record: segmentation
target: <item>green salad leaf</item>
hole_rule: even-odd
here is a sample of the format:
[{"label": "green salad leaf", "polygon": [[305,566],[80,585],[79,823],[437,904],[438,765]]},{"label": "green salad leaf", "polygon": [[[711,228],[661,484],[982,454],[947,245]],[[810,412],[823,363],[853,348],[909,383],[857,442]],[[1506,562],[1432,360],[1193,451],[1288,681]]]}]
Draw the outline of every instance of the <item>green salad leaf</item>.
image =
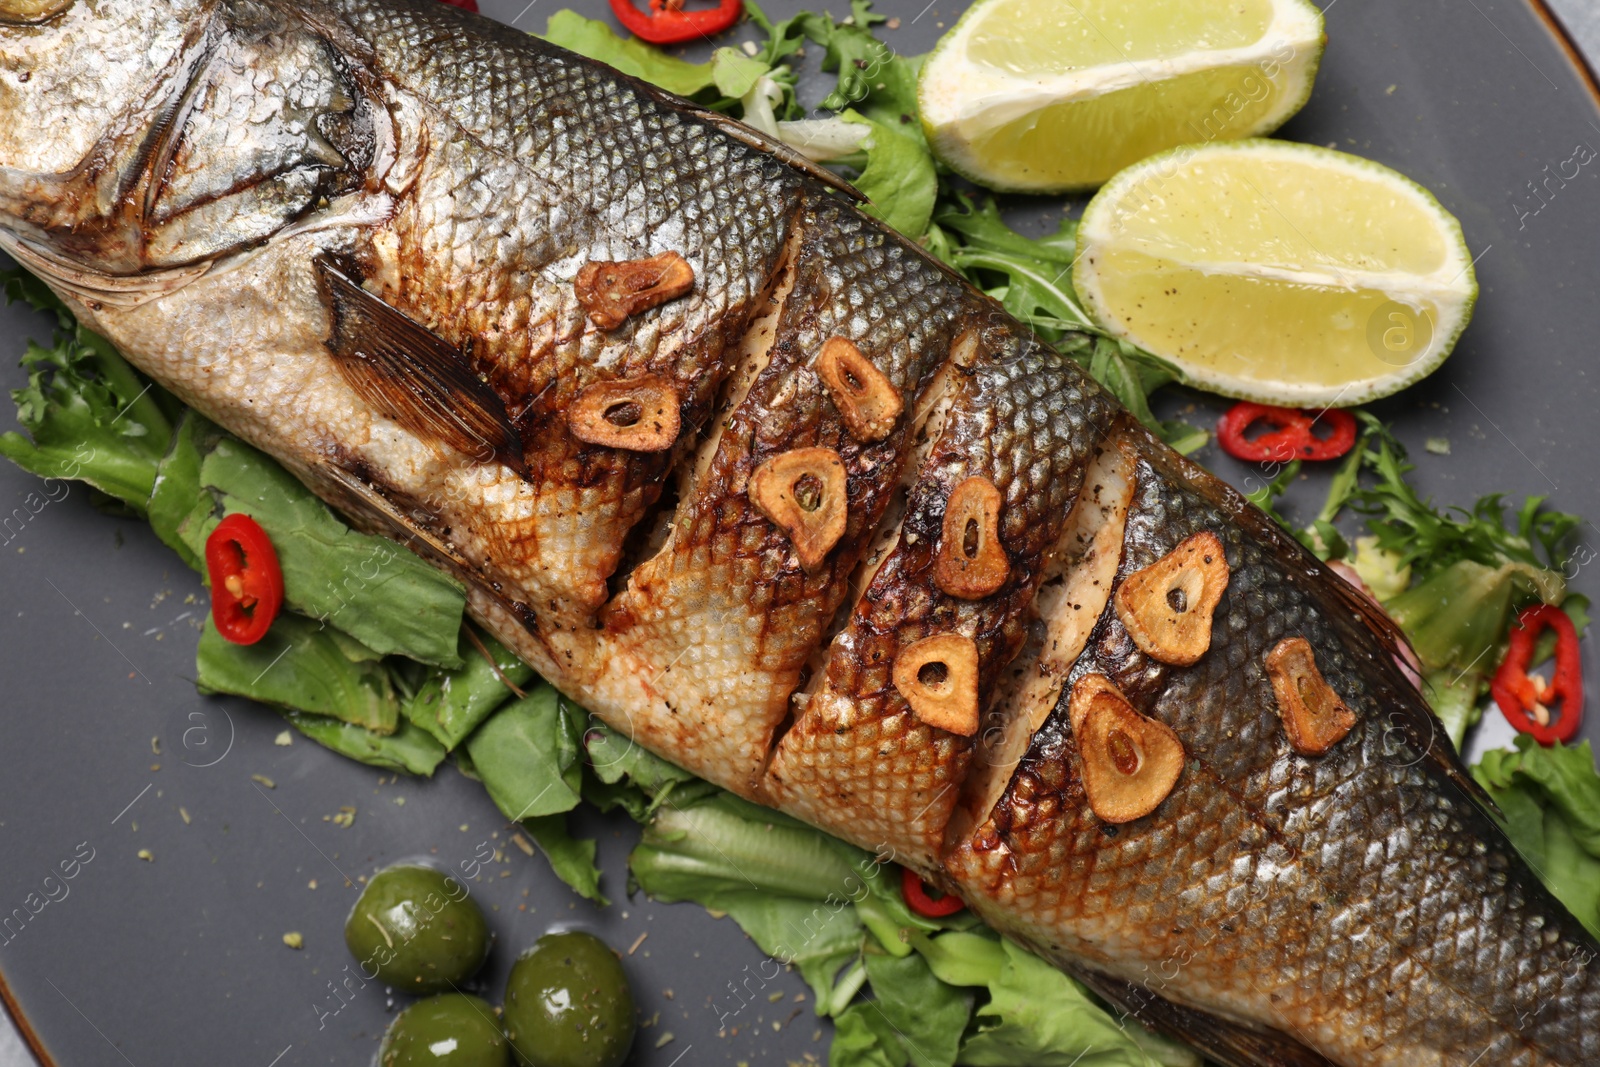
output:
[{"label": "green salad leaf", "polygon": [[605,812],[621,807],[637,822],[643,823],[669,798],[678,803],[688,803],[715,792],[715,787],[645,749],[635,741],[611,729],[597,720],[591,720],[583,738],[588,761],[583,790],[585,798]]},{"label": "green salad leaf", "polygon": [[955,1062],[972,1012],[973,995],[938,979],[925,959],[914,952],[903,957],[869,954],[864,957],[865,971],[873,993],[872,999],[856,1002],[837,1016],[835,1037],[830,1054],[830,1067],[857,1067],[885,1063],[895,1067],[948,1067]]},{"label": "green salad leaf", "polygon": [[924,142],[902,134],[894,127],[864,116],[853,110],[845,110],[842,117],[848,122],[866,125],[871,131],[862,143],[867,163],[853,183],[868,200],[862,207],[865,212],[878,218],[912,239],[920,238],[928,228],[938,190],[938,182],[933,161]]},{"label": "green salad leaf", "polygon": [[1173,367],[1130,344],[1104,335],[1080,306],[1069,277],[1076,252],[1076,220],[1064,217],[1055,232],[1040,238],[1028,238],[1006,224],[993,197],[978,206],[965,192],[946,187],[928,233],[927,247],[1000,303],[1012,314],[1077,362],[1141,421],[1175,449],[1186,454],[1203,446],[1209,438],[1206,432],[1182,421],[1159,421],[1149,405],[1149,394],[1179,377]]},{"label": "green salad leaf", "polygon": [[973,1028],[961,1047],[958,1062],[980,1067],[1068,1067],[1089,1063],[1098,1067],[1153,1067],[1184,1064],[1199,1066],[1199,1057],[1185,1048],[1149,1034],[1137,1025],[1125,1027],[1109,1015],[1081,985],[1034,955],[986,932],[954,932],[917,942],[935,975],[954,985],[984,986],[989,999],[977,1007]]},{"label": "green salad leaf", "polygon": [[198,644],[196,684],[202,692],[231,694],[335,719],[384,735],[396,733],[399,723],[399,699],[389,672],[377,654],[333,627],[284,611],[257,644],[236,645],[221,637],[208,614]]},{"label": "green salad leaf", "polygon": [[401,711],[406,719],[429,733],[447,749],[454,749],[487,718],[511,698],[512,692],[507,683],[520,688],[534,678],[535,672],[491,636],[468,624],[462,627],[458,652],[463,666],[429,673],[402,704]]},{"label": "green salad leaf", "polygon": [[400,654],[421,662],[452,668],[463,664],[457,648],[465,602],[463,585],[389,539],[356,532],[274,460],[233,437],[223,435],[200,462],[200,483],[217,501],[212,513],[192,512],[176,531],[196,556],[202,555],[205,539],[224,514],[244,513],[259,523],[271,539],[283,572],[286,605],[307,616],[324,620],[382,654]]},{"label": "green salad leaf", "polygon": [[488,719],[465,743],[473,766],[499,809],[512,821],[568,812],[581,800],[581,731],[586,715],[568,703],[552,686],[541,682],[524,698],[512,702]]},{"label": "green salad leaf", "polygon": [[554,44],[607,64],[626,74],[647,81],[679,96],[693,97],[717,83],[711,62],[696,64],[673,57],[637,38],[618,36],[605,22],[587,18],[571,10],[563,9],[552,14],[548,21],[544,39]]},{"label": "green salad leaf", "polygon": [[482,782],[499,809],[511,821],[521,823],[544,852],[555,873],[579,894],[603,904],[607,901],[599,892],[600,873],[595,865],[596,843],[570,834],[567,816],[581,800],[584,785],[583,734],[588,716],[542,681],[525,696],[500,708],[468,737],[465,746],[473,776]]},{"label": "green salad leaf", "polygon": [[393,734],[385,735],[328,717],[289,710],[284,716],[295,729],[310,739],[346,757],[374,767],[428,777],[446,757],[446,751],[425,732],[402,721]]},{"label": "green salad leaf", "polygon": [[29,340],[21,362],[28,372],[28,385],[11,393],[26,436],[12,431],[0,436],[0,454],[38,476],[83,481],[142,514],[154,485],[157,467],[171,440],[172,424],[162,405],[165,394],[141,377],[105,339],[80,325],[43,283],[20,270],[0,274],[7,303],[23,300],[37,309],[55,313],[59,323],[48,347]]},{"label": "green salad leaf", "polygon": [[1515,751],[1490,750],[1471,772],[1501,807],[1508,836],[1547,886],[1591,932],[1600,938],[1600,781],[1590,743],[1541,747],[1525,734],[1517,736]]},{"label": "green salad leaf", "polygon": [[596,865],[597,841],[574,836],[569,830],[569,813],[556,813],[522,819],[522,824],[545,855],[553,870],[561,880],[582,896],[604,906],[610,901],[600,892],[601,873]]},{"label": "green salad leaf", "polygon": [[860,954],[867,929],[855,904],[870,893],[868,885],[880,868],[873,858],[788,817],[721,792],[680,806],[669,801],[654,814],[629,862],[637,885],[664,901],[693,900],[713,910],[731,915],[764,952],[784,963],[792,964],[812,987],[819,1015],[844,1008],[860,983],[842,993],[835,985],[840,968]]},{"label": "green salad leaf", "polygon": [[147,517],[154,532],[194,570],[205,572],[203,542],[186,535],[214,520],[215,500],[204,488],[201,471],[204,459],[225,433],[196,412],[186,410],[180,418],[167,452],[160,460],[146,507]]},{"label": "green salad leaf", "polygon": [[[257,646],[229,645],[207,624],[196,657],[201,690],[240,694],[279,706],[297,731],[344,755],[386,769],[430,776],[449,753],[534,840],[561,879],[602,904],[596,842],[575,835],[570,818],[581,798],[645,824],[630,863],[636,885],[662,900],[692,900],[735,920],[766,954],[758,983],[791,964],[814,990],[817,1014],[836,1017],[831,1067],[1195,1067],[1195,1053],[1116,1020],[1082,985],[963,914],[933,921],[912,913],[901,897],[898,868],[786,816],[744,801],[659,758],[570,705],[500,644],[464,625],[462,587],[387,541],[354,532],[281,467],[146,383],[104,340],[82,328],[43,284],[20,272],[5,278],[6,293],[58,316],[53,342],[27,348],[28,386],[13,393],[25,433],[0,436],[0,453],[45,477],[81,479],[147,516],[155,532],[191,566],[201,569],[204,538],[225,513],[252,514],[280,549],[289,608]],[[1208,440],[1202,429],[1156,418],[1149,395],[1178,378],[1171,365],[1105,334],[1086,314],[1071,285],[1077,223],[1064,217],[1053,233],[1031,239],[1008,226],[993,198],[978,204],[956,181],[941,181],[916,112],[917,65],[876,38],[868,0],[853,0],[848,18],[806,12],[775,24],[749,0],[750,20],[767,35],[754,54],[723,46],[702,64],[684,61],[567,10],[551,16],[545,38],[710,108],[734,115],[848,175],[869,199],[866,209],[945,261],[1068,355],[1173,447],[1190,452]],[[1337,471],[1324,509],[1299,537],[1325,559],[1349,557],[1423,654],[1429,696],[1456,744],[1478,713],[1484,675],[1514,607],[1535,598],[1562,604],[1583,628],[1587,601],[1566,594],[1556,561],[1578,521],[1531,498],[1509,519],[1498,495],[1440,513],[1408,485],[1405,452],[1377,420],[1363,413],[1364,437]],[[1540,749],[1522,737],[1515,752],[1489,753],[1474,772],[1500,803],[1508,833],[1561,899],[1600,934],[1600,783],[1589,747]],[[809,42],[837,79],[820,105],[830,116],[806,119],[793,64]],[[1334,523],[1350,507],[1366,515],[1371,535],[1349,544]],[[1300,469],[1290,463],[1258,496],[1270,512]],[[724,1026],[735,1024],[747,1002],[741,997],[716,1006]]]}]

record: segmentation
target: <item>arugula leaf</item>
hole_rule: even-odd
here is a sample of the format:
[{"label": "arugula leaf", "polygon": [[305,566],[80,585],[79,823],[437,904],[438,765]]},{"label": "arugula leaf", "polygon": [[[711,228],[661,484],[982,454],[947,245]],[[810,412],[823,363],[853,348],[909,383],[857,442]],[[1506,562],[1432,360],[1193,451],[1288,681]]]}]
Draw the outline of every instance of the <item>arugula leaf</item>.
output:
[{"label": "arugula leaf", "polygon": [[1282,466],[1281,470],[1265,485],[1247,494],[1247,500],[1287,529],[1293,530],[1292,524],[1276,510],[1276,502],[1299,475],[1303,463],[1297,459]]},{"label": "arugula leaf", "polygon": [[[1470,511],[1455,507],[1439,513],[1406,482],[1405,475],[1414,469],[1398,441],[1374,419],[1377,448],[1364,450],[1364,466],[1378,477],[1377,485],[1355,490],[1349,496],[1356,509],[1369,516],[1369,527],[1381,547],[1398,553],[1403,564],[1413,565],[1422,581],[1464,559],[1492,569],[1508,563],[1523,564],[1525,573],[1558,570],[1568,536],[1583,522],[1579,516],[1542,509],[1545,497],[1528,497],[1516,514],[1514,528],[1505,523],[1505,503],[1501,493],[1481,497]],[[1554,591],[1561,578],[1555,573],[1539,580],[1545,590]]]},{"label": "arugula leaf", "polygon": [[426,733],[402,721],[392,735],[382,735],[361,727],[323,716],[287,710],[283,715],[293,727],[310,739],[348,758],[376,767],[430,777],[446,754],[444,749]]},{"label": "arugula leaf", "polygon": [[926,144],[903,135],[890,126],[866,117],[850,109],[841,115],[848,122],[868,126],[871,132],[860,144],[866,155],[866,165],[854,182],[856,188],[869,199],[862,209],[914,240],[926,233],[939,187],[933,161]]},{"label": "arugula leaf", "polygon": [[[1001,941],[1002,957],[997,974],[986,983],[991,998],[977,1009],[975,1030],[962,1045],[960,1062],[977,1067],[1158,1067],[1173,1060],[1152,1057],[1139,1039],[1109,1016],[1083,987],[1042,960],[1007,941]],[[1188,1062],[1198,1067],[1199,1057],[1184,1050]]]},{"label": "arugula leaf", "polygon": [[[286,605],[302,614],[328,622],[381,654],[400,654],[422,662],[453,668],[463,664],[457,649],[466,596],[460,583],[390,540],[354,531],[274,460],[233,437],[222,434],[200,461],[199,482],[215,498],[215,507],[192,510],[175,529],[194,558],[202,558],[206,538],[224,514],[243,513],[255,519],[271,538],[283,572]],[[181,509],[181,494],[189,491],[193,460],[182,437],[164,472],[173,479],[172,491],[164,494],[160,512],[163,526]]]},{"label": "arugula leaf", "polygon": [[1148,400],[1149,393],[1179,378],[1175,367],[1127,343],[1104,335],[1079,304],[1069,278],[1076,253],[1076,221],[1064,217],[1055,233],[1034,240],[1019,233],[1006,224],[993,197],[979,207],[963,192],[953,192],[937,211],[928,233],[928,247],[1041,336],[1079,363],[1144,424],[1159,434],[1172,447],[1187,454],[1206,444],[1207,432],[1181,421],[1163,422],[1155,417]]},{"label": "arugula leaf", "polygon": [[[458,653],[464,665],[454,670],[430,672],[402,704],[401,712],[410,721],[430,734],[448,749],[453,749],[513,695],[505,683],[521,687],[534,677],[534,671],[491,636],[464,624]],[[469,627],[493,661],[486,659],[469,637]]]},{"label": "arugula leaf", "polygon": [[55,313],[59,324],[49,347],[30,341],[20,363],[28,369],[28,385],[11,393],[27,437],[13,431],[0,436],[0,454],[40,477],[82,480],[142,514],[154,484],[157,467],[170,442],[173,428],[158,398],[165,395],[139,375],[105,339],[81,326],[42,282],[20,271],[0,272],[7,303],[23,300],[38,309]]},{"label": "arugula leaf", "polygon": [[587,57],[610,65],[625,74],[642,79],[679,96],[692,97],[716,84],[712,62],[696,64],[673,57],[637,38],[618,36],[605,22],[586,18],[575,11],[564,9],[551,14],[543,39]]},{"label": "arugula leaf", "polygon": [[567,812],[526,818],[521,823],[545,855],[553,870],[563,882],[584,897],[604,906],[609,905],[609,901],[599,890],[601,874],[595,863],[597,851],[597,841],[573,836],[570,831]]},{"label": "arugula leaf", "polygon": [[577,805],[581,794],[581,724],[585,716],[567,702],[552,686],[542,682],[525,697],[503,707],[467,739],[465,746],[476,772],[499,809],[511,821],[565,813]]},{"label": "arugula leaf", "polygon": [[234,644],[222,638],[208,614],[196,653],[197,686],[203,693],[227,693],[346,722],[386,736],[398,731],[399,703],[389,672],[376,653],[339,631],[299,615],[284,612],[260,641],[248,646]]},{"label": "arugula leaf", "polygon": [[1516,751],[1490,750],[1471,772],[1501,807],[1508,836],[1549,888],[1593,934],[1600,937],[1600,781],[1590,743],[1541,747],[1525,734],[1515,738]]},{"label": "arugula leaf", "polygon": [[[944,259],[1004,305],[1006,309],[1048,340],[1059,340],[1065,330],[1098,330],[1079,304],[1071,286],[1070,271],[1075,253],[1076,221],[1064,218],[1055,234],[1032,240],[1013,230],[1003,220],[993,197],[978,208],[965,193],[956,193],[952,204],[938,211],[934,217],[945,243],[937,250]],[[942,235],[947,229],[961,236],[958,241]]]}]

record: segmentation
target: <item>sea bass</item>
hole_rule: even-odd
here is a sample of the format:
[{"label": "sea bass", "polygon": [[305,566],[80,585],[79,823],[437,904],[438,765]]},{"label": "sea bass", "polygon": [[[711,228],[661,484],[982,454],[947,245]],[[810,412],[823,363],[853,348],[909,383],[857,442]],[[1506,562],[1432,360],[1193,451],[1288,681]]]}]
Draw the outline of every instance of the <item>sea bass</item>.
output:
[{"label": "sea bass", "polygon": [[1154,439],[1080,370],[1084,336],[1051,348],[922,251],[855,209],[850,188],[754,131],[534,38],[428,0],[0,0],[0,246],[49,282],[88,323],[181,400],[272,455],[361,526],[390,534],[466,582],[472,614],[569,696],[655,752],[717,783],[908,865],[1144,1022],[1180,1035],[1226,1064],[1567,1065],[1600,1062],[1598,947],[1512,850],[1417,691],[1397,667],[1394,626],[1240,496]]}]

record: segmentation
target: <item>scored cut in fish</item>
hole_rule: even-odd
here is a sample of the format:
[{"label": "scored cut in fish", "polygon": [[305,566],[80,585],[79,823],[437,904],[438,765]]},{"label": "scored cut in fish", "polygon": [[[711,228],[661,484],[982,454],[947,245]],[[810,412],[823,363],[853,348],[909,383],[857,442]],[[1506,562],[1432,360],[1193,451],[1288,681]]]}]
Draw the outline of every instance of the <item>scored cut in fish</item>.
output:
[{"label": "scored cut in fish", "polygon": [[281,462],[360,525],[398,538],[467,583],[472,614],[552,683],[642,744],[712,781],[907,864],[1143,1021],[1180,1035],[1229,1065],[1550,1065],[1600,1062],[1600,979],[1594,939],[1544,889],[1497,828],[1416,689],[1396,668],[1393,624],[1234,492],[1156,441],[1082,372],[1083,335],[1049,347],[928,255],[854,209],[848,188],[753,131],[539,40],[427,0],[0,1],[0,243],[166,389]]}]

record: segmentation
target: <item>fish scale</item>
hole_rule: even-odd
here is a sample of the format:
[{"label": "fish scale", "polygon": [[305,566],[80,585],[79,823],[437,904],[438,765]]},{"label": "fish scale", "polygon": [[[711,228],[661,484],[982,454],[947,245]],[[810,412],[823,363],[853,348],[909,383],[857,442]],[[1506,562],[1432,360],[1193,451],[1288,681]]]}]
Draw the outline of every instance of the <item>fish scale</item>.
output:
[{"label": "fish scale", "polygon": [[[903,647],[935,633],[961,632],[976,640],[979,655],[980,695],[987,696],[1025,640],[1043,552],[1059,538],[1092,451],[1113,419],[1114,407],[1076,365],[1003,324],[985,331],[978,351],[993,354],[958,373],[959,385],[942,433],[911,491],[901,539],[856,606],[850,625],[828,651],[826,683],[778,744],[768,776],[773,802],[836,834],[925,871],[933,869],[970,760],[970,741],[919,721],[890,680],[891,665]],[[987,477],[1006,501],[1002,538],[1013,572],[1000,594],[973,602],[959,599],[938,589],[931,575],[940,540],[945,498],[967,476]]]},{"label": "fish scale", "polygon": [[[1210,529],[1224,540],[1232,572],[1210,653],[1192,668],[1167,668],[1156,686],[1125,643],[1100,639],[1096,658],[1078,667],[1132,680],[1154,694],[1142,710],[1178,731],[1190,758],[1184,776],[1156,814],[1108,835],[1088,806],[1076,773],[1077,749],[1060,707],[1038,736],[991,823],[955,851],[949,866],[958,883],[982,893],[980,909],[992,922],[1081,967],[1110,970],[1159,996],[1264,1021],[1341,1062],[1418,1064],[1469,1061],[1527,1018],[1562,975],[1583,983],[1565,1013],[1546,1016],[1550,1048],[1596,1049],[1600,999],[1584,964],[1589,938],[1522,869],[1521,885],[1495,885],[1494,870],[1517,870],[1514,855],[1472,803],[1386,728],[1384,687],[1361,667],[1363,652],[1305,588],[1309,581],[1234,527],[1225,513],[1146,464],[1128,527],[1124,574],[1158,558],[1191,534]],[[1326,678],[1362,718],[1354,733],[1326,757],[1309,759],[1286,753],[1262,659],[1286,634],[1310,638]],[[1525,1051],[1502,1062],[1564,1062]],[[1477,946],[1493,947],[1501,959],[1479,959]],[[986,833],[1000,842],[997,848],[976,847]],[[1106,657],[1106,650],[1123,650],[1123,663]],[[1121,629],[1110,613],[1101,629]]]},{"label": "fish scale", "polygon": [[[757,796],[773,735],[785,716],[802,670],[848,591],[851,573],[901,477],[908,423],[881,443],[858,442],[849,435],[813,367],[818,351],[833,337],[853,338],[900,392],[913,395],[948,352],[961,292],[947,277],[919,270],[922,261],[901,242],[830,199],[807,205],[795,222],[794,283],[783,300],[765,365],[724,425],[708,470],[674,512],[671,534],[661,551],[630,574],[626,589],[605,609],[601,652],[609,677],[589,688],[594,706],[623,706],[634,693],[634,675],[660,663],[659,698],[629,713],[632,728],[640,737],[669,739],[687,766],[748,796]],[[844,461],[848,478],[849,526],[823,572],[807,575],[792,557],[786,537],[750,502],[746,485],[755,466],[792,448],[834,448]]]},{"label": "fish scale", "polygon": [[[1155,441],[1081,372],[1091,340],[1070,334],[1055,352],[932,259],[837,196],[834,180],[763,149],[761,136],[543,42],[427,0],[177,0],[163,7],[78,0],[39,27],[0,22],[0,70],[39,72],[0,100],[0,245],[39,271],[82,317],[179,398],[277,458],[360,526],[393,534],[466,582],[469,611],[544,676],[635,739],[712,780],[899,858],[1144,1022],[1169,1029],[1230,1066],[1600,1063],[1600,948],[1510,848],[1418,694],[1396,668],[1393,625],[1239,496]],[[1126,822],[1097,816],[1068,710],[1073,687],[1095,672],[1119,686],[1127,728],[1169,726],[1186,755],[1172,788]],[[1219,537],[1231,572],[1200,659],[1179,667],[1100,599],[1107,583],[1168,562],[1182,541],[1201,532]],[[795,545],[749,496],[757,465],[815,446],[835,449],[846,472],[846,531],[807,572]],[[974,640],[979,707],[1006,744],[972,776],[974,741],[919,719],[894,683],[894,665],[912,640],[955,633]],[[581,389],[649,372],[677,385],[680,429],[670,447],[646,454],[579,441],[571,411]],[[1356,712],[1356,727],[1319,757],[1291,749],[1263,657],[1285,638],[1304,638],[1330,688]],[[995,534],[1007,557],[1005,583],[956,597],[934,575],[951,492],[975,474],[1000,494]],[[586,264],[680,254],[696,276],[692,291],[599,329],[574,285]],[[847,339],[904,404],[887,436],[856,442],[815,363],[834,339]],[[1138,485],[1099,494],[1073,519],[1089,461]],[[1060,626],[1088,604],[1097,624]]]},{"label": "fish scale", "polygon": [[[580,627],[607,598],[606,578],[617,565],[628,533],[658,496],[671,454],[639,455],[575,442],[564,417],[576,393],[591,382],[658,372],[678,384],[691,428],[704,419],[725,368],[722,352],[741,331],[750,305],[773,270],[797,181],[765,156],[715,138],[671,109],[550,51],[533,77],[493,49],[473,48],[460,65],[427,60],[413,70],[386,66],[402,88],[437,80],[443,88],[424,103],[473,137],[468,142],[433,129],[444,157],[428,166],[408,196],[418,209],[400,216],[398,288],[385,294],[397,308],[455,342],[476,341],[473,353],[519,415],[531,477],[485,508],[448,508],[435,523],[472,532],[463,547],[514,597],[540,607],[544,626]],[[570,282],[583,261],[638,259],[667,248],[667,240],[696,267],[696,292],[650,319],[609,333],[586,328]],[[436,55],[424,46],[439,30],[424,8],[415,17],[382,23],[373,45],[379,57]],[[558,118],[548,125],[486,123],[481,106],[486,98],[506,116],[552,111]],[[550,323],[551,331],[499,328],[505,306],[526,302],[526,322]],[[536,196],[509,201],[494,191],[516,185],[520,175],[532,175]],[[664,181],[657,161],[665,155],[682,163],[692,181]],[[735,195],[760,194],[751,208],[734,210]],[[595,122],[613,136],[594,137]]]}]

